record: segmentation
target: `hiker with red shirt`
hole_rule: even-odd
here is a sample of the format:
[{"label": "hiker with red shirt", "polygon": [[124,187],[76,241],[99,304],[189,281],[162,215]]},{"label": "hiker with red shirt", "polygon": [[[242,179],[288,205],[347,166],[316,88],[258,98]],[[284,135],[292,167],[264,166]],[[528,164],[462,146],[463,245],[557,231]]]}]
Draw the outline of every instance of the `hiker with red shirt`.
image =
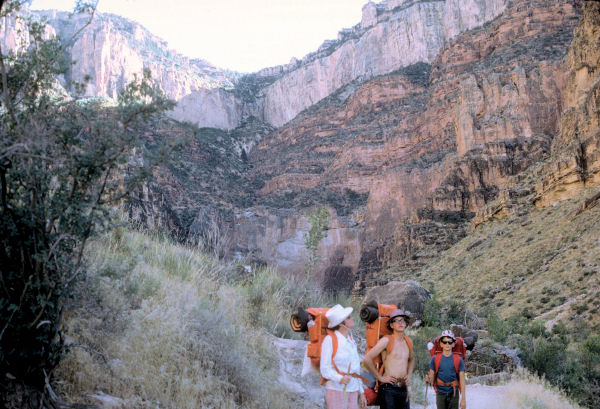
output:
[{"label": "hiker with red shirt", "polygon": [[345,308],[338,304],[328,310],[325,315],[329,323],[328,328],[334,331],[337,341],[337,350],[332,361],[333,347],[332,335],[328,335],[323,339],[321,350],[320,370],[322,377],[326,379],[325,388],[325,401],[327,409],[358,409],[358,403],[360,399],[360,407],[364,409],[366,405],[366,399],[363,392],[364,388],[361,379],[355,376],[360,375],[360,359],[357,346],[350,332],[355,325],[354,319],[351,315],[353,308],[349,306]]},{"label": "hiker with red shirt", "polygon": [[[396,309],[391,314],[387,323],[388,327],[394,334],[382,337],[372,349],[363,357],[363,362],[368,370],[375,376],[379,384],[377,401],[382,409],[410,409],[410,404],[408,387],[411,383],[414,366],[414,355],[412,351],[411,341],[403,334],[410,321],[409,315],[400,309]],[[378,373],[374,361],[381,353],[384,367],[383,373]],[[394,343],[390,353],[386,353],[390,342]]]},{"label": "hiker with red shirt", "polygon": [[[452,353],[456,338],[451,330],[444,330],[439,338],[443,353],[434,355],[431,360],[429,366],[429,373],[425,378],[425,382],[432,383],[436,391],[436,399],[437,409],[466,409],[465,382],[465,365],[462,357]],[[436,363],[438,367],[436,371]]]}]

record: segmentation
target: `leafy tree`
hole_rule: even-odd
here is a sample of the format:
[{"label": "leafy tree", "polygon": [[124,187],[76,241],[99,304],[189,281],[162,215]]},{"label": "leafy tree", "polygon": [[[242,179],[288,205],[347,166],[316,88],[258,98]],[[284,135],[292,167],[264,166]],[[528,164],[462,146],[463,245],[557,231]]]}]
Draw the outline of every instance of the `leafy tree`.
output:
[{"label": "leafy tree", "polygon": [[325,207],[321,207],[312,211],[309,217],[309,221],[311,225],[310,231],[303,233],[304,243],[309,253],[309,257],[305,265],[308,278],[310,278],[320,258],[318,251],[318,247],[322,239],[328,236],[326,232],[329,228],[329,210]]},{"label": "leafy tree", "polygon": [[[170,150],[167,146],[152,153],[145,150],[139,130],[173,105],[152,82],[148,71],[121,91],[116,106],[106,106],[101,100],[61,97],[57,77],[67,72],[70,62],[63,57],[70,41],[62,42],[56,38],[43,40],[44,24],[28,19],[29,44],[26,48],[10,51],[0,50],[1,95],[0,118],[0,374],[10,374],[18,380],[41,389],[64,353],[64,342],[61,330],[61,318],[66,300],[70,297],[72,286],[84,270],[82,259],[87,241],[97,232],[110,228],[110,209],[125,200],[151,173],[153,165]],[[0,2],[0,17],[21,18],[18,14],[22,1],[9,1]],[[90,10],[93,17],[93,4],[78,1],[76,11]]]}]

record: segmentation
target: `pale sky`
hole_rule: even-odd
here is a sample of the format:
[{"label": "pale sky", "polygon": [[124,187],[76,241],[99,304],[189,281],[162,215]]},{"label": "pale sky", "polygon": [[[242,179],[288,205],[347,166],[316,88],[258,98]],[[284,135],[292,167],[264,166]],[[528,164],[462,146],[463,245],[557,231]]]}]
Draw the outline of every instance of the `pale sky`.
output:
[{"label": "pale sky", "polygon": [[[204,59],[218,67],[245,72],[253,72],[266,67],[288,63],[293,56],[300,59],[310,52],[315,51],[325,40],[337,38],[337,33],[343,28],[349,28],[360,22],[362,6],[369,0],[161,0],[99,0],[99,11],[117,14],[139,22],[152,33],[166,40],[171,48],[186,56]],[[31,9],[51,9],[72,10],[75,0],[32,0]]]}]

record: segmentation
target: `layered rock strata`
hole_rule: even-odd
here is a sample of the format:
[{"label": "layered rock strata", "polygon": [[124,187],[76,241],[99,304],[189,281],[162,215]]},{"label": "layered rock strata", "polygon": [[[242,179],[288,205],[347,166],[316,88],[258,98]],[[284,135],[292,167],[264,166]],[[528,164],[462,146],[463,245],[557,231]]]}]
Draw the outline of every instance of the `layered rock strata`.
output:
[{"label": "layered rock strata", "polygon": [[600,184],[600,2],[588,1],[584,3],[585,18],[575,31],[575,36],[567,57],[568,69],[565,89],[564,108],[561,118],[559,132],[552,145],[552,157],[543,170],[544,175],[536,186],[536,205],[545,206],[558,201],[574,197],[586,187]]},{"label": "layered rock strata", "polygon": [[502,13],[508,2],[504,0],[435,1],[395,0],[376,5],[370,2],[363,7],[363,17],[360,24],[349,30],[343,30],[336,41],[325,42],[316,53],[307,56],[295,70],[289,72],[264,90],[264,120],[275,126],[280,126],[288,122],[300,112],[352,81],[361,78],[366,79],[387,73],[420,62],[432,62],[442,47],[457,34],[481,25]]},{"label": "layered rock strata", "polygon": [[383,266],[396,265],[398,278],[404,271],[419,268],[431,257],[466,234],[465,223],[476,211],[495,198],[511,177],[548,156],[552,137],[557,131],[562,106],[565,75],[564,57],[572,38],[573,29],[579,20],[577,4],[567,1],[510,2],[500,17],[490,23],[459,35],[441,51],[431,65],[419,63],[365,82],[354,81],[305,111],[258,145],[250,156],[255,168],[251,177],[260,188],[258,203],[280,206],[304,207],[324,202],[335,209],[337,199],[368,194],[368,199],[336,216],[348,229],[361,228],[363,232],[360,257],[346,257],[360,262],[350,266],[357,279],[368,286],[377,282],[377,273]]}]

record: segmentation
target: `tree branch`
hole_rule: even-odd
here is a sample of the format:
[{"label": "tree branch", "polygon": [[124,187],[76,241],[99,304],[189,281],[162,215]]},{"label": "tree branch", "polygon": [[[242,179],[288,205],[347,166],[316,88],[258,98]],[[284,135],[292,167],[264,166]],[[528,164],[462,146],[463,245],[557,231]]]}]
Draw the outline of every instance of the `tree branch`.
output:
[{"label": "tree branch", "polygon": [[10,92],[8,85],[7,70],[4,61],[4,57],[0,43],[0,68],[2,79],[2,100],[3,104],[7,110],[12,121],[14,126],[18,126],[18,121],[15,114],[11,99]]}]

